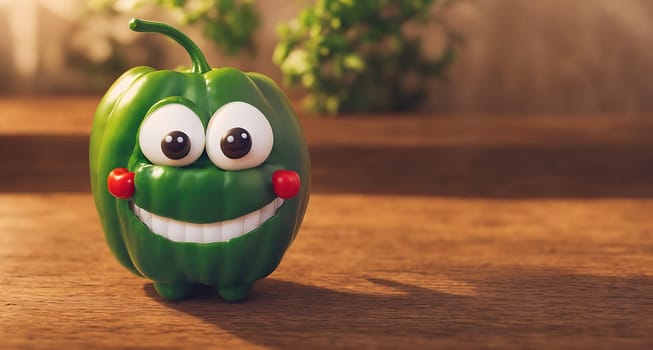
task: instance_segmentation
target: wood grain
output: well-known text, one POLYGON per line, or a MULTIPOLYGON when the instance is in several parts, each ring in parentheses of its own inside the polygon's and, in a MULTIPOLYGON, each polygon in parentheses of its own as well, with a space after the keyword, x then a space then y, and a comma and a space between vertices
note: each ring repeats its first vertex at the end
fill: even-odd
MULTIPOLYGON (((0 133, 1 149, 23 149, 22 158, 5 151, 2 168, 13 187, 0 186, 0 348, 32 349, 53 348, 421 348, 644 349, 653 347, 653 213, 651 123, 645 119, 612 117, 584 118, 423 119, 408 117, 403 119, 304 120, 314 162, 314 190, 302 231, 275 273, 256 285, 251 299, 243 303, 227 304, 207 290, 184 302, 165 302, 158 297, 149 281, 134 277, 120 267, 107 250, 86 182, 84 141, 88 138, 73 125, 70 132, 28 135, 11 129, 28 130, 23 126, 4 126, 0 133), (71 156, 66 163, 58 150, 71 156)), ((81 108, 86 116, 92 114, 92 103, 73 99, 59 102, 56 113, 81 108)), ((80 114, 71 120, 86 120, 80 114)))

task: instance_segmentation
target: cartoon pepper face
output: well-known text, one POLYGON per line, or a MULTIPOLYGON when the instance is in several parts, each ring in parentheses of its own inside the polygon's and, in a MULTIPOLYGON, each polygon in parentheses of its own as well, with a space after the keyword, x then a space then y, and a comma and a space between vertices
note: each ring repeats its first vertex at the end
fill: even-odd
POLYGON ((268 275, 274 270, 296 235, 308 203, 310 180, 310 162, 306 143, 298 120, 283 92, 268 77, 255 73, 244 73, 232 68, 211 69, 195 44, 179 31, 162 23, 133 20, 129 24, 133 30, 159 32, 170 36, 185 47, 193 60, 193 70, 188 72, 136 67, 122 75, 109 90, 97 108, 90 143, 90 167, 93 194, 108 245, 121 264, 136 274, 153 280, 158 294, 168 299, 179 299, 188 295, 201 285, 215 286, 220 296, 229 301, 244 300, 255 281, 268 275))

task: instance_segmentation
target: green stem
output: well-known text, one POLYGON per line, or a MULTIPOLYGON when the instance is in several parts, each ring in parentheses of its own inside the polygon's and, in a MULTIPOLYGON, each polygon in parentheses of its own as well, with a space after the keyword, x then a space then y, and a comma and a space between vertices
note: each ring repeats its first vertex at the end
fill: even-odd
POLYGON ((164 23, 144 20, 136 18, 132 18, 129 22, 130 29, 137 32, 152 32, 164 34, 178 43, 187 51, 190 56, 193 63, 192 70, 195 73, 203 74, 211 70, 206 58, 198 46, 186 35, 177 29, 169 25, 164 23))

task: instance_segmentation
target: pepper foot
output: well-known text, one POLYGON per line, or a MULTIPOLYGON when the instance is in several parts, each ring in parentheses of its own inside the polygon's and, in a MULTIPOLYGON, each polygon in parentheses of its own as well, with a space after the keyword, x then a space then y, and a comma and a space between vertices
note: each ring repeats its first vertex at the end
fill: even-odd
POLYGON ((243 285, 227 286, 218 286, 217 289, 218 293, 225 301, 232 302, 237 302, 245 300, 249 295, 252 288, 253 284, 241 284, 243 285))
POLYGON ((185 298, 191 294, 197 289, 197 285, 193 284, 177 284, 159 283, 155 282, 154 286, 156 290, 160 296, 167 300, 177 300, 185 298))

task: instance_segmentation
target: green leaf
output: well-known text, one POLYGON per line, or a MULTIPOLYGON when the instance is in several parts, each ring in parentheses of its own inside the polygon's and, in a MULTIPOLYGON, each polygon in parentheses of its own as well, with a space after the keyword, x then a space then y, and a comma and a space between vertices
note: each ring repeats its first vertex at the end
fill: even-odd
POLYGON ((286 74, 298 75, 303 74, 311 70, 311 66, 308 54, 305 50, 296 49, 291 52, 281 64, 281 70, 286 74))
POLYGON ((306 92, 303 106, 319 113, 360 112, 383 110, 391 111, 414 108, 426 97, 424 88, 429 80, 441 77, 454 60, 456 45, 461 40, 444 23, 443 6, 433 7, 442 2, 435 0, 381 0, 371 1, 339 0, 315 0, 313 4, 306 5, 296 18, 278 26, 280 40, 274 51, 273 60, 280 68, 285 82, 303 87, 306 92), (429 38, 407 38, 402 29, 408 24, 419 26, 428 22, 432 25, 441 25, 445 33, 447 51, 435 61, 426 57, 422 48, 422 41, 429 38))
POLYGON ((348 55, 343 58, 343 67, 344 67, 351 70, 357 71, 361 71, 365 69, 365 63, 362 58, 357 54, 353 53, 348 55))

